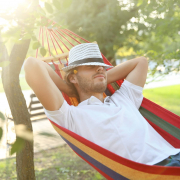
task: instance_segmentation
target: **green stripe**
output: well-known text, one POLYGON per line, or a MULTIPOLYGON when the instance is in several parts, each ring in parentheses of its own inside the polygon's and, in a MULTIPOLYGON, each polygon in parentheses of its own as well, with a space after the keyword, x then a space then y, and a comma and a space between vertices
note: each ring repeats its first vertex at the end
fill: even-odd
POLYGON ((142 107, 141 106, 139 110, 142 115, 149 120, 164 130, 173 136, 180 140, 180 129, 174 126, 162 119, 151 112, 142 107))
POLYGON ((110 84, 112 85, 110 86, 112 86, 114 90, 118 90, 119 89, 119 85, 115 82, 114 82, 110 84))

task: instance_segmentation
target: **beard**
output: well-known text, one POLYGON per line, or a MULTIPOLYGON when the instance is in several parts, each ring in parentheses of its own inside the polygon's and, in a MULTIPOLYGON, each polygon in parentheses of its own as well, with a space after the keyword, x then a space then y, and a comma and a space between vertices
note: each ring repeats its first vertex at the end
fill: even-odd
POLYGON ((91 92, 98 93, 102 93, 106 90, 107 86, 107 80, 103 81, 101 81, 94 83, 95 82, 84 77, 77 75, 78 83, 79 83, 79 87, 82 91, 86 93, 91 92))

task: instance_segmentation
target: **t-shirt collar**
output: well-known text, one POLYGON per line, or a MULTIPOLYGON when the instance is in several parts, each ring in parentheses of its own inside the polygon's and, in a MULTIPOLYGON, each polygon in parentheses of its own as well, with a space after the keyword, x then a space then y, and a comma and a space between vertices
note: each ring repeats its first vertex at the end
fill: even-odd
MULTIPOLYGON (((103 104, 99 99, 94 96, 91 96, 89 99, 85 100, 78 104, 80 105, 77 106, 88 105, 102 105, 103 104)), ((108 96, 104 99, 104 103, 107 102, 111 101, 110 100, 110 97, 108 96)))

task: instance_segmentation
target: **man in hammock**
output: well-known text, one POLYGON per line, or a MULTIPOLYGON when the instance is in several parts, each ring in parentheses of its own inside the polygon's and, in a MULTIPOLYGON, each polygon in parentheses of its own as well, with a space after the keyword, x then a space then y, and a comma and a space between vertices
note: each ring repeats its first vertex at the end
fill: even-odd
POLYGON ((26 76, 26 81, 33 90, 44 107, 47 117, 57 124, 70 130, 108 150, 130 160, 149 165, 159 164, 157 165, 180 166, 180 149, 177 149, 172 146, 154 130, 139 112, 138 110, 142 102, 143 97, 142 92, 147 76, 148 64, 147 59, 143 57, 136 58, 123 63, 107 71, 105 69, 112 67, 104 64, 98 45, 93 43, 86 43, 75 46, 71 49, 69 55, 69 65, 63 69, 66 73, 65 82, 58 76, 48 64, 34 58, 28 58, 25 63, 24 67, 26 76), (108 84, 116 81, 120 79, 125 79, 120 89, 118 90, 111 96, 104 98, 103 93, 106 89, 108 84), (80 104, 77 107, 68 105, 60 92, 64 92, 70 96, 74 95, 71 86, 73 86, 79 97, 80 104), (169 162, 170 160, 168 157, 172 155, 173 162, 169 162))

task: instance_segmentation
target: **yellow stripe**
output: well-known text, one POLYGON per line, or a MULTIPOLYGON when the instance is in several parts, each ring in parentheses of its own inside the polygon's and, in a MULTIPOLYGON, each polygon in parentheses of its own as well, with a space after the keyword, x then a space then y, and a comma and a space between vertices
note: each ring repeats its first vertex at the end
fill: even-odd
POLYGON ((147 173, 130 168, 114 161, 105 156, 90 148, 64 132, 53 124, 52 124, 55 130, 71 143, 93 158, 107 167, 120 174, 125 177, 129 179, 138 180, 179 180, 180 178, 180 176, 166 175, 160 175, 147 173))

